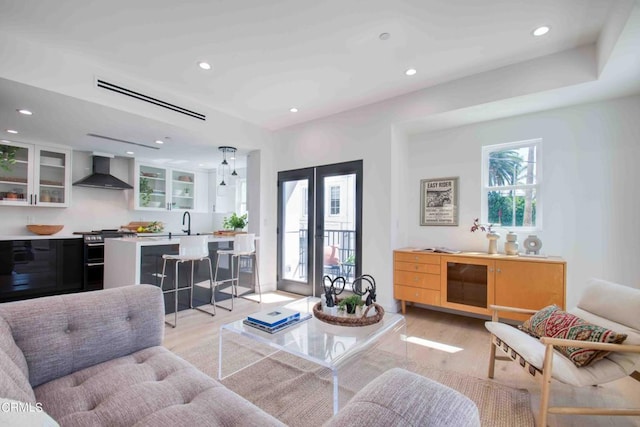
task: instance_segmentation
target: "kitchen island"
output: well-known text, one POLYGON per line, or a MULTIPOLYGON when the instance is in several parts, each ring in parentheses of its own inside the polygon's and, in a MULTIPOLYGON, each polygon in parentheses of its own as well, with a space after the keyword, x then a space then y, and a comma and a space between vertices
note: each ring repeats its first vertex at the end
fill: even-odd
MULTIPOLYGON (((167 254, 179 254, 179 237, 146 237, 105 239, 105 254, 104 285, 105 289, 138 284, 149 284, 160 286, 162 275, 163 260, 162 255, 167 254)), ((210 296, 208 274, 208 266, 206 262, 196 262, 194 268, 194 305, 201 305, 209 302, 210 296)), ((232 249, 234 240, 233 236, 218 236, 208 235, 210 258, 214 275, 218 249, 232 249)), ((250 291, 253 292, 253 269, 257 268, 249 258, 241 263, 241 283, 251 285, 250 291)), ((223 256, 220 261, 218 276, 219 281, 229 279, 231 275, 229 256, 223 256)), ((164 290, 169 289, 173 287, 175 267, 174 261, 168 261, 165 274, 164 290)), ((190 263, 185 263, 180 266, 179 277, 179 286, 184 287, 190 280, 190 263)), ((230 286, 228 282, 219 286, 216 293, 216 301, 228 299, 230 295, 230 286)), ((188 308, 188 292, 180 292, 179 301, 180 309, 188 308)), ((173 296, 168 293, 165 297, 166 314, 173 312, 173 296)))

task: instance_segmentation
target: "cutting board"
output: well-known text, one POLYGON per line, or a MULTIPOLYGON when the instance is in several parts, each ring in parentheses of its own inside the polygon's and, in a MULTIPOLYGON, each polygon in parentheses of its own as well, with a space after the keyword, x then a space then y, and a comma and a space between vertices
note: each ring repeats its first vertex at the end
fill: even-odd
POLYGON ((231 230, 217 230, 219 231, 214 231, 214 233, 213 234, 217 236, 234 236, 237 234, 245 234, 247 233, 242 231, 240 232, 239 232, 231 230))
POLYGON ((138 228, 141 227, 145 228, 151 224, 151 222, 149 221, 144 221, 142 222, 131 222, 127 225, 124 225, 120 227, 123 229, 127 229, 133 231, 137 231, 138 228))

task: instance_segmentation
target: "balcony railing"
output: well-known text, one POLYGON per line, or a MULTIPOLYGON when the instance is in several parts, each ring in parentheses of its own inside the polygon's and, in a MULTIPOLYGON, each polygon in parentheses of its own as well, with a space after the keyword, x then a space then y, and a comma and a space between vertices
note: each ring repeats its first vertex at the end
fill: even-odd
MULTIPOLYGON (((324 246, 335 246, 337 251, 338 264, 334 265, 324 265, 323 275, 328 275, 332 277, 343 276, 348 282, 352 282, 355 277, 356 237, 355 230, 324 230, 324 246)), ((308 270, 307 259, 308 230, 299 230, 299 266, 298 271, 299 277, 303 278, 307 277, 308 270)))

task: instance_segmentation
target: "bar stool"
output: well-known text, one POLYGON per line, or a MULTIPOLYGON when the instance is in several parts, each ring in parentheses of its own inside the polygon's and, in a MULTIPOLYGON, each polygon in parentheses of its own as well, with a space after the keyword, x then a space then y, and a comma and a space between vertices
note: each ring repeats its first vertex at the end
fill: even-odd
POLYGON ((259 303, 262 303, 261 294, 261 289, 259 280, 257 256, 255 242, 255 234, 236 234, 234 237, 233 249, 227 250, 218 250, 217 255, 216 266, 214 278, 214 289, 222 283, 231 282, 231 304, 229 308, 218 304, 218 307, 231 311, 233 310, 233 302, 234 296, 238 298, 238 291, 240 268, 240 257, 250 257, 253 261, 253 269, 255 273, 255 281, 259 294, 259 303), (218 274, 220 259, 221 255, 229 255, 231 278, 219 281, 217 278, 218 274), (237 269, 233 268, 237 263, 237 269), (235 264, 233 260, 238 260, 235 264))
POLYGON ((190 307, 202 312, 213 316, 216 314, 215 309, 215 301, 211 260, 209 259, 208 236, 204 235, 202 236, 187 236, 179 238, 179 254, 175 255, 163 254, 163 261, 162 277, 160 286, 164 294, 173 293, 175 302, 174 320, 174 324, 164 321, 174 329, 177 325, 178 301, 178 292, 184 290, 190 290, 190 307), (210 304, 213 305, 213 313, 197 307, 193 307, 194 266, 195 261, 202 261, 204 260, 208 261, 211 296, 210 304), (178 280, 179 264, 191 261, 191 280, 188 286, 178 287, 178 280), (163 286, 167 261, 175 261, 174 289, 164 290, 163 286))

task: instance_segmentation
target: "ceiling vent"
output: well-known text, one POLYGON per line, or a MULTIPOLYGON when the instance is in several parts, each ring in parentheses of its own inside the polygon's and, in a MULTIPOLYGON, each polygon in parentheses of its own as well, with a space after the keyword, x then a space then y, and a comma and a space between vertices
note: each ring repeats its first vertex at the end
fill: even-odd
POLYGON ((206 120, 206 115, 176 105, 141 93, 106 81, 101 79, 96 79, 96 83, 97 87, 134 98, 151 104, 183 114, 204 121, 206 120))

